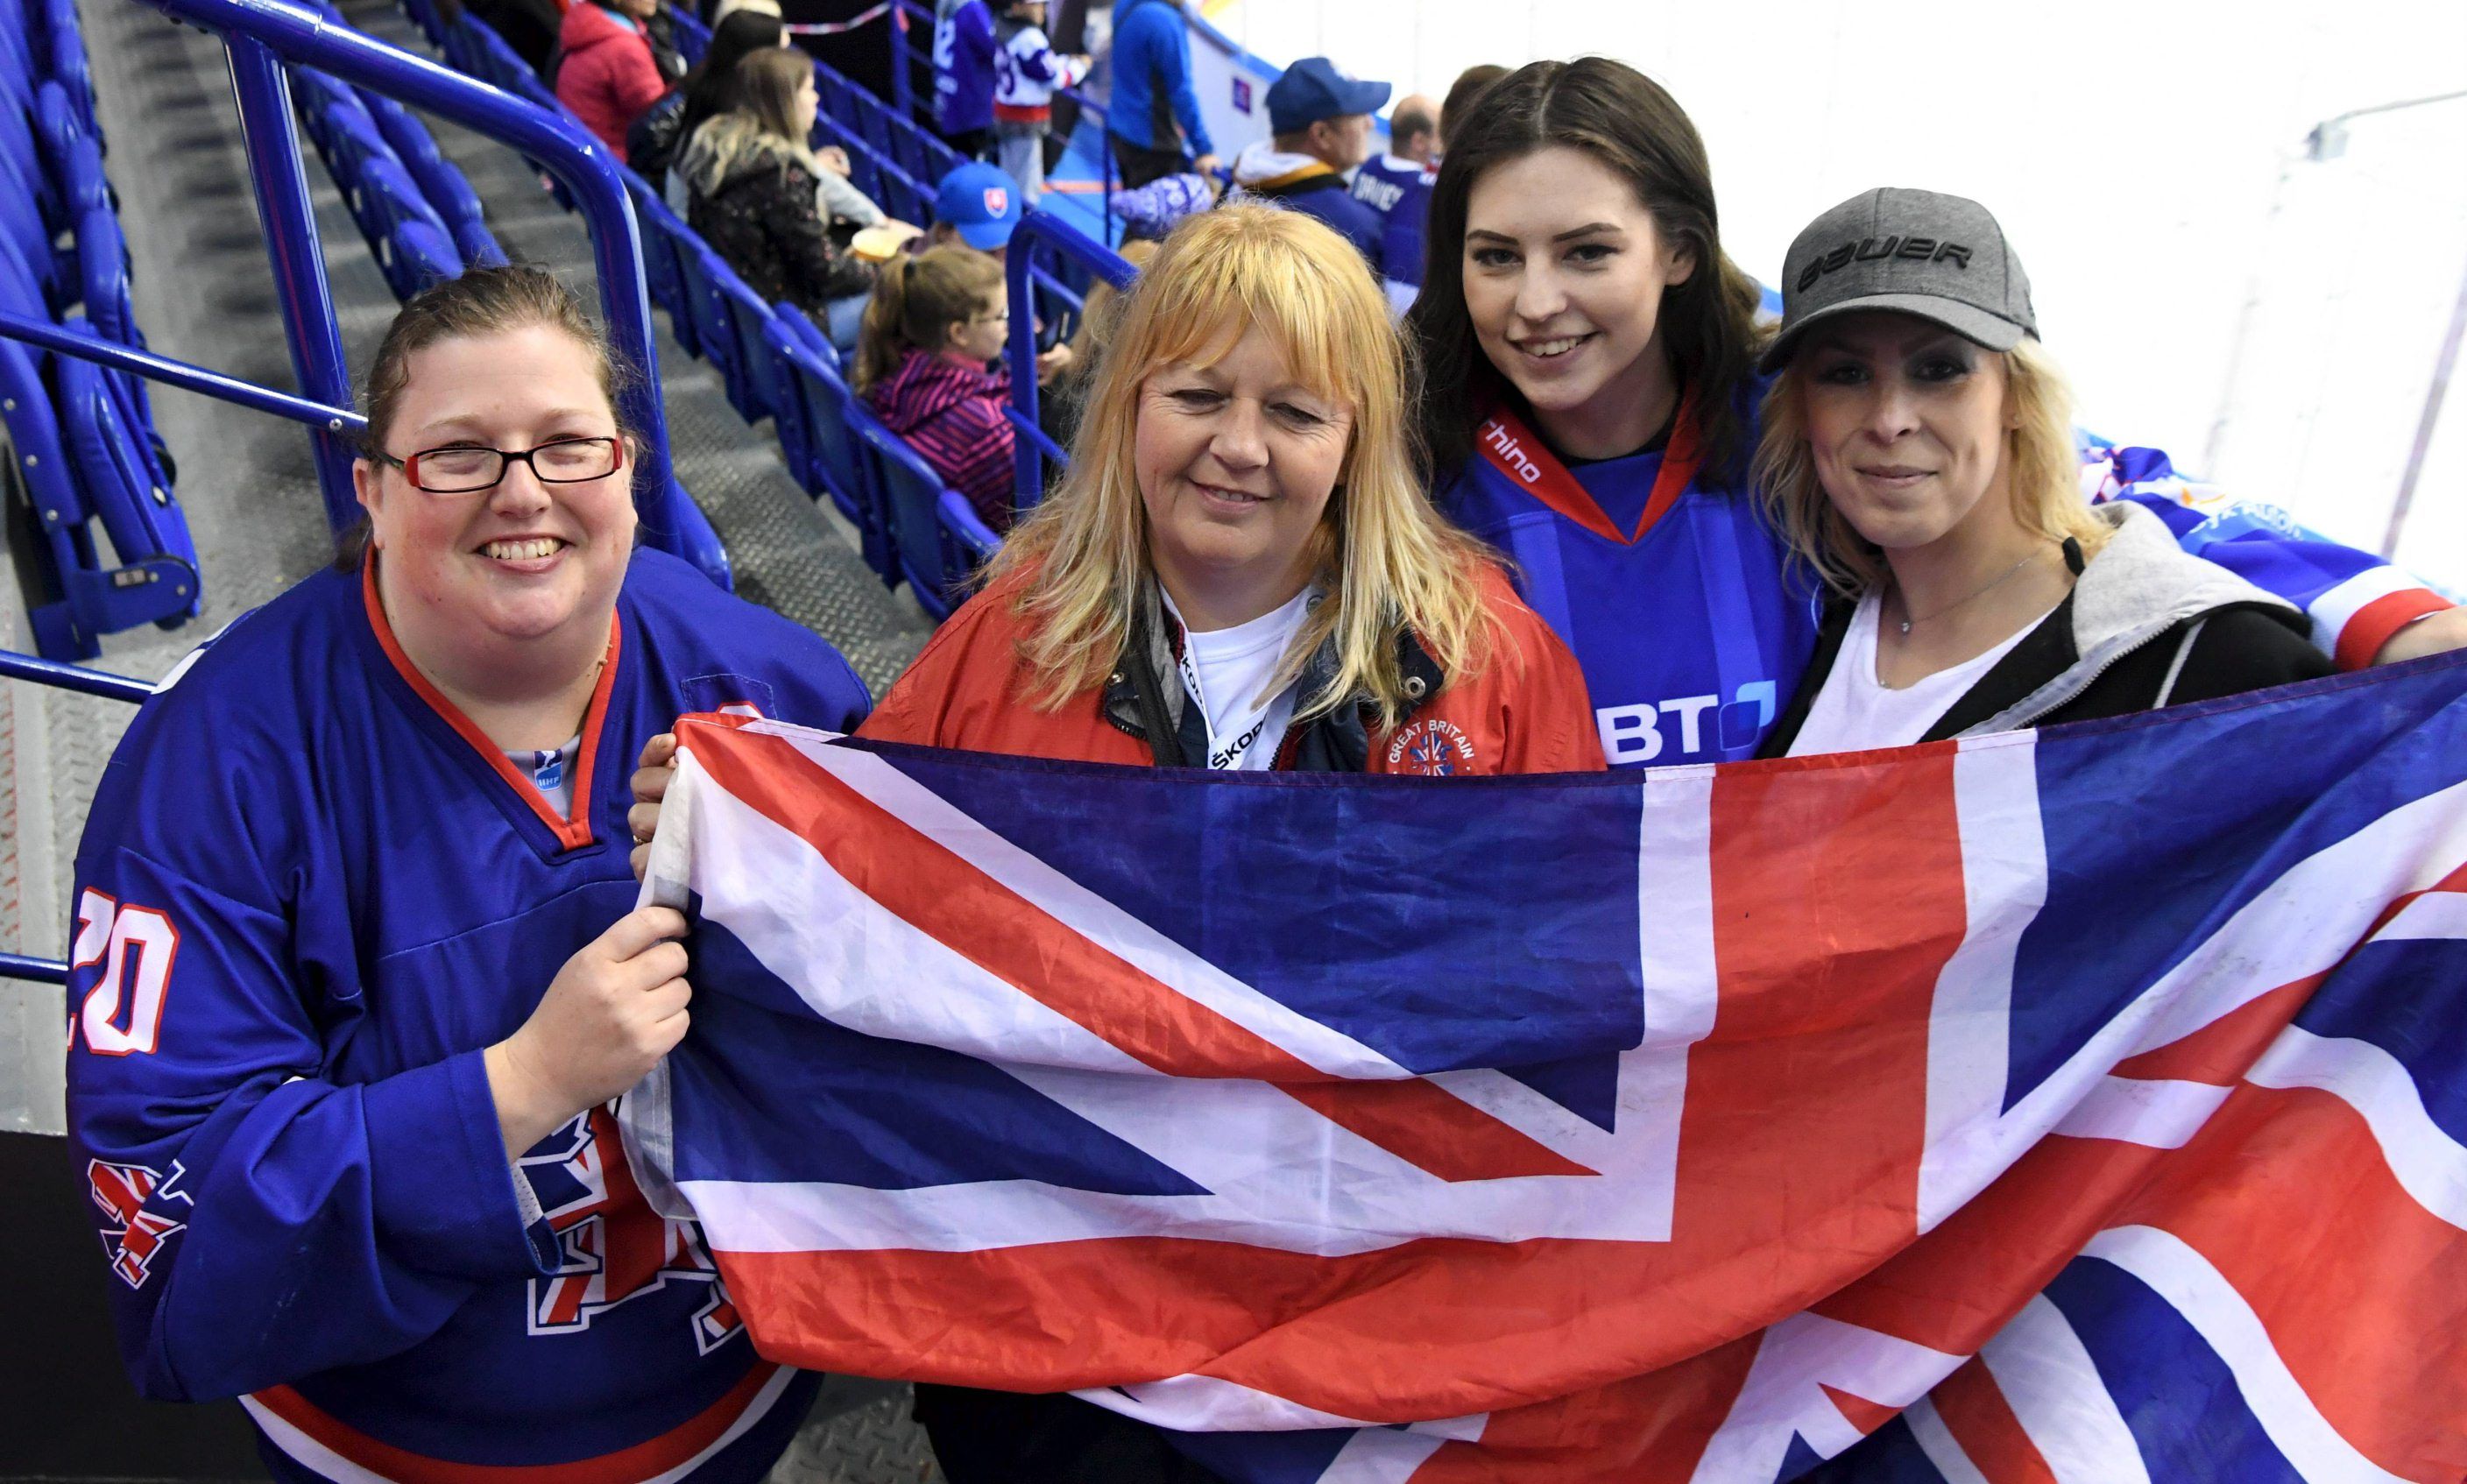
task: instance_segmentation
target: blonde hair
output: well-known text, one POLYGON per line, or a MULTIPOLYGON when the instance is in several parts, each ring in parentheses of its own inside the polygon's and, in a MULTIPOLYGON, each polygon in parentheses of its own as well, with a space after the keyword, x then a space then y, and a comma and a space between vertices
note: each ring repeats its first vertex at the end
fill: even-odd
MULTIPOLYGON (((1797 555, 1834 592, 1852 597, 1884 585, 1890 573, 1882 553, 1845 518, 1822 486, 1805 431, 1803 362, 1796 357, 1778 374, 1764 399, 1761 433, 1751 472, 1769 517, 1797 555)), ((2025 530, 2052 542, 2074 539, 2088 557, 2109 535, 2109 528, 2094 516, 2080 490, 2078 458, 2071 425, 2071 393, 2060 370, 2038 341, 2026 337, 2001 354, 2015 425, 2005 435, 2004 463, 2013 517, 2025 530)))
POLYGON ((963 246, 948 245, 895 259, 882 269, 861 321, 854 388, 861 393, 893 376, 912 349, 939 350, 946 343, 950 326, 970 320, 1003 298, 1004 284, 1001 265, 987 255, 963 246))
POLYGON ((1487 662, 1493 621, 1478 582, 1483 549, 1435 513, 1416 482, 1405 409, 1414 381, 1407 348, 1392 327, 1385 297, 1354 247, 1301 213, 1237 203, 1180 223, 1123 299, 1060 487, 1018 527, 988 567, 988 579, 1024 573, 1014 609, 1026 622, 1020 654, 1043 689, 1036 703, 1048 710, 1101 684, 1120 663, 1151 578, 1148 522, 1133 457, 1142 386, 1151 372, 1168 364, 1221 356, 1252 326, 1267 334, 1303 387, 1352 411, 1351 439, 1310 554, 1326 600, 1313 607, 1271 684, 1289 685, 1323 644, 1333 640, 1338 663, 1326 686, 1301 701, 1298 715, 1321 714, 1359 696, 1393 727, 1409 704, 1396 642, 1408 629, 1453 679, 1487 662))

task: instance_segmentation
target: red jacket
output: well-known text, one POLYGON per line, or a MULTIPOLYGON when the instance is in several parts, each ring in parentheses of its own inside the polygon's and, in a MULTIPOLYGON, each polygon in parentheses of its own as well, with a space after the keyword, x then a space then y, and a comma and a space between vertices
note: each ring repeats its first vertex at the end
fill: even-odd
MULTIPOLYGON (((1468 776, 1601 771, 1605 763, 1583 678, 1571 652, 1515 595, 1501 572, 1485 563, 1479 581, 1503 635, 1479 673, 1449 678, 1394 731, 1369 725, 1367 773, 1442 773, 1468 776)), ((1049 711, 1032 705, 1030 676, 1016 648, 1025 628, 1012 604, 1029 577, 1015 573, 970 600, 947 620, 858 731, 867 738, 1053 759, 1143 765, 1154 763, 1149 745, 1108 715, 1107 694, 1092 689, 1049 711)))
POLYGON ((578 0, 565 11, 558 38, 562 56, 555 78, 555 96, 623 161, 627 129, 667 90, 646 37, 595 3, 578 0))

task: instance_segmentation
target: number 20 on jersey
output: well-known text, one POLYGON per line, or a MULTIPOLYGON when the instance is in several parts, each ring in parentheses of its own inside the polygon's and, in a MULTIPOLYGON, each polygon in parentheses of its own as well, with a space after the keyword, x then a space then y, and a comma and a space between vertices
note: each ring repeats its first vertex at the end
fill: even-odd
POLYGON ((105 894, 88 888, 79 894, 71 973, 73 985, 80 972, 100 965, 101 972, 85 995, 69 1027, 72 1046, 81 1031, 89 1051, 105 1057, 153 1053, 157 1048, 161 1017, 180 936, 168 916, 158 910, 135 905, 123 906, 105 894))

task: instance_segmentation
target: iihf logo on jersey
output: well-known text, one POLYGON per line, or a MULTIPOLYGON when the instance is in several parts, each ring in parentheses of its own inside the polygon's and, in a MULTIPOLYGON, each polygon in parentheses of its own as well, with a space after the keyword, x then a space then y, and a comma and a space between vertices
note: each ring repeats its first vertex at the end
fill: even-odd
POLYGON ((577 1117, 521 1159, 520 1165, 559 1244, 558 1272, 531 1280, 529 1328, 533 1335, 586 1331, 598 1315, 645 1293, 659 1292, 671 1280, 706 1284, 709 1295, 690 1319, 698 1351, 707 1354, 741 1332, 742 1323, 694 1222, 666 1219, 649 1206, 632 1178, 615 1120, 602 1107, 577 1117))
POLYGON ((90 1160, 87 1173, 91 1199, 116 1225, 106 1226, 100 1234, 113 1271, 133 1289, 141 1289, 150 1276, 150 1264, 170 1236, 185 1227, 185 1223, 143 1209, 150 1199, 192 1204, 190 1195, 175 1187, 184 1171, 176 1160, 167 1180, 147 1166, 90 1160))
POLYGON ((1453 776, 1471 767, 1475 759, 1475 748, 1466 733, 1451 723, 1441 720, 1415 721, 1399 730, 1390 743, 1387 755, 1390 768, 1426 776, 1453 776))

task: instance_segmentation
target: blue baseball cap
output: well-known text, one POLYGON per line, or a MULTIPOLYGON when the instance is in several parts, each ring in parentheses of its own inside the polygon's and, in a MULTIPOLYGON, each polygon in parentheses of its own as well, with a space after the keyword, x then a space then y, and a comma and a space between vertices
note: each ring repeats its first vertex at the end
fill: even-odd
POLYGON ((1356 79, 1324 56, 1311 56, 1293 63, 1267 90, 1266 99, 1272 130, 1279 135, 1300 133, 1320 120, 1374 112, 1391 99, 1391 83, 1356 79))
POLYGON ((939 184, 935 205, 935 218, 955 228, 963 242, 976 250, 991 252, 1006 246, 1023 214, 1019 188, 1004 170, 987 163, 973 162, 962 164, 947 173, 939 184))

